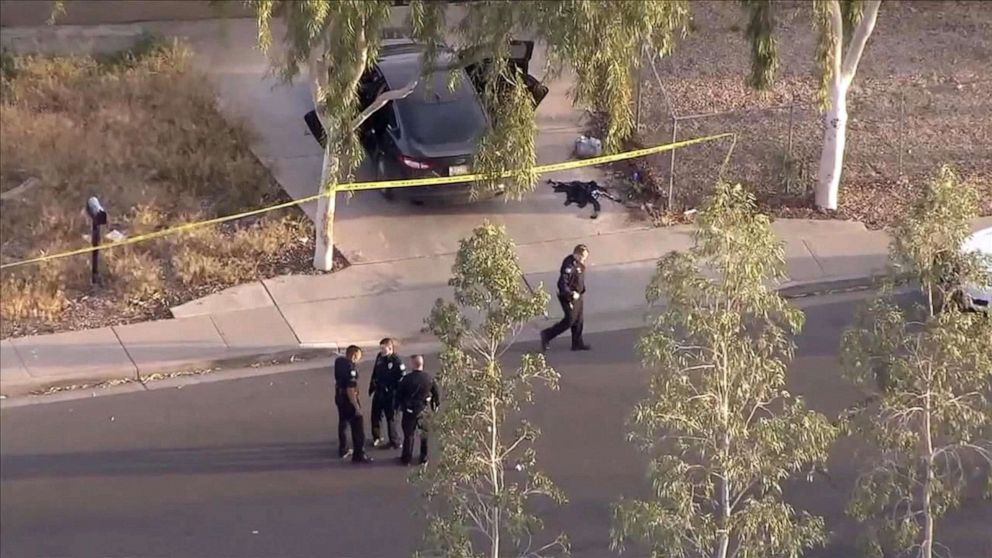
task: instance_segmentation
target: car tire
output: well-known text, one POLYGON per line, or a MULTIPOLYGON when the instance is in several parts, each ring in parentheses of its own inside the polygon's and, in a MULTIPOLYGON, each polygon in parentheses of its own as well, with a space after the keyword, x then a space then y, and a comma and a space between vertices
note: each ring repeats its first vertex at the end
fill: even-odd
MULTIPOLYGON (((374 165, 375 181, 385 181, 389 179, 386 172, 384 159, 380 153, 375 156, 374 161, 374 165)), ((396 198, 391 188, 384 188, 379 190, 381 194, 387 201, 392 201, 396 198)))

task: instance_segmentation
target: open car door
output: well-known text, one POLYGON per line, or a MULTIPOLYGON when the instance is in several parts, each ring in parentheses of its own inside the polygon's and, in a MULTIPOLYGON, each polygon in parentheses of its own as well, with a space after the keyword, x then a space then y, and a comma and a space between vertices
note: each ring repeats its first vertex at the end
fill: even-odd
POLYGON ((548 88, 533 76, 529 74, 529 63, 532 57, 534 49, 534 41, 524 41, 512 40, 510 43, 511 62, 521 73, 525 84, 534 99, 534 104, 536 108, 543 100, 549 92, 548 88))
MULTIPOLYGON (((529 74, 529 63, 533 55, 534 41, 527 41, 511 40, 510 45, 510 66, 520 73, 525 85, 531 94, 536 108, 540 104, 549 92, 548 88, 537 79, 529 74)), ((467 66, 466 71, 477 91, 481 92, 485 87, 485 70, 492 60, 486 59, 481 62, 467 66)))
POLYGON ((326 135, 323 127, 315 110, 311 110, 303 116, 307 127, 310 133, 318 143, 322 149, 325 147, 326 135))
MULTIPOLYGON (((377 71, 373 70, 363 75, 358 85, 358 106, 360 111, 371 105, 378 96, 385 91, 385 81, 377 71)), ((326 133, 315 110, 311 110, 304 115, 304 120, 310 133, 322 148, 326 147, 326 133)), ((374 125, 378 112, 388 108, 388 104, 364 122, 358 130, 358 135, 361 142, 366 149, 371 149, 375 142, 375 130, 374 125)))

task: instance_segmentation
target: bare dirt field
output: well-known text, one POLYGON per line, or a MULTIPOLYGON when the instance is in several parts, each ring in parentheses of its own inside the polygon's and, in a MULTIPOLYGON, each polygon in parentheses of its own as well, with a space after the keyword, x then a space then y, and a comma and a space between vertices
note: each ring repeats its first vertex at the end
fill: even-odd
MULTIPOLYGON (((677 138, 685 139, 730 131, 739 134, 724 178, 751 185, 765 209, 781 216, 846 218, 863 221, 870 227, 884 227, 900 210, 912 192, 934 174, 941 164, 949 164, 983 192, 983 214, 992 214, 992 57, 992 9, 984 2, 884 1, 849 95, 849 130, 839 212, 827 216, 812 209, 811 189, 815 180, 822 129, 816 102, 815 36, 809 2, 778 2, 778 36, 781 65, 775 86, 768 92, 753 91, 745 82, 750 66, 750 48, 743 34, 746 18, 736 2, 692 2, 693 22, 689 34, 668 58, 643 65, 639 143, 649 145, 672 141, 673 114, 677 116, 677 138)), ((695 207, 711 189, 729 147, 729 141, 690 147, 676 152, 673 179, 670 153, 660 154, 637 163, 652 182, 657 207, 666 203, 670 183, 674 188, 674 213, 695 207)))
MULTIPOLYGON (((248 148, 249 134, 242 124, 225 119, 218 110, 214 92, 204 77, 191 68, 185 46, 146 37, 128 51, 97 59, 84 57, 3 56, 0 120, 3 138, 0 144, 0 204, 0 259, 4 264, 89 246, 90 222, 83 209, 89 196, 98 196, 110 217, 105 233, 113 230, 128 237, 285 201, 285 195, 248 148)), ((100 252, 102 285, 90 285, 90 254, 6 269, 1 273, 0 337, 48 333, 168 317, 170 307, 236 284, 280 274, 309 272, 314 228, 299 209, 293 208, 100 252)))

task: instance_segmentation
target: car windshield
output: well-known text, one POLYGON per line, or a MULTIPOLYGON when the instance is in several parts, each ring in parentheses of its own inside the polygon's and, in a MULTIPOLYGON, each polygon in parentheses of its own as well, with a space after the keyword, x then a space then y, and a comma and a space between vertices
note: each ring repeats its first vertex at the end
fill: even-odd
POLYGON ((430 81, 419 84, 411 95, 397 102, 397 111, 402 122, 402 133, 409 136, 414 142, 429 145, 473 142, 479 137, 487 125, 486 120, 475 91, 466 77, 460 80, 453 91, 448 89, 448 72, 435 72, 430 81))

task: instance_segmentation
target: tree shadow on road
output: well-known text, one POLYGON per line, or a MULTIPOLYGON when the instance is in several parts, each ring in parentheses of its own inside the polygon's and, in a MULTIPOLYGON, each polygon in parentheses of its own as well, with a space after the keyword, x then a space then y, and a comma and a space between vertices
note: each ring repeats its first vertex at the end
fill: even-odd
MULTIPOLYGON (((0 459, 0 477, 4 481, 28 479, 97 476, 129 476, 215 474, 344 469, 355 468, 351 461, 338 459, 336 445, 332 442, 289 443, 178 448, 60 453, 3 455, 0 459)), ((378 459, 371 467, 394 466, 392 455, 375 455, 378 459)))

